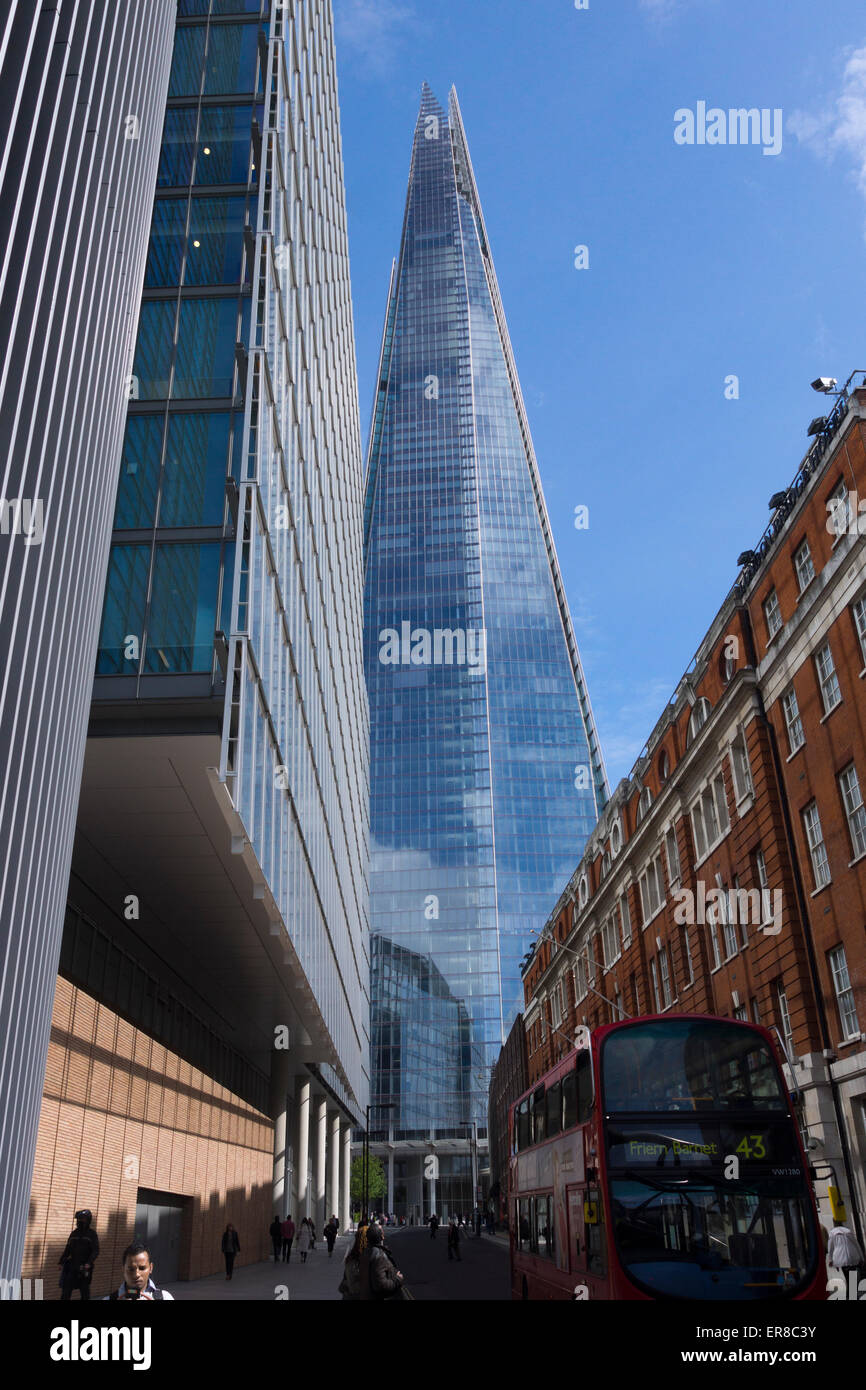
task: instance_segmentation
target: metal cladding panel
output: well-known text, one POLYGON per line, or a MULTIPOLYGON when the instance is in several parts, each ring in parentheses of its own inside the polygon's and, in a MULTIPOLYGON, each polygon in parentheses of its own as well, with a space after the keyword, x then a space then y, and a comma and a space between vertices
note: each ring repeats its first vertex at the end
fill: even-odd
POLYGON ((363 669, 362 466, 338 101, 330 3, 276 18, 267 51, 262 149, 263 190, 258 199, 248 380, 234 596, 221 772, 309 988, 309 1010, 319 1016, 333 1047, 334 1067, 322 1066, 332 1089, 356 1115, 364 1110, 369 1095, 368 711, 363 669))
POLYGON ((131 343, 138 310, 177 7, 169 0, 139 0, 133 5, 71 0, 6 5, 0 25, 0 317, 4 349, 0 374, 0 968, 0 1014, 5 1022, 0 1064, 0 1196, 4 1217, 0 1240, 0 1277, 15 1277, 20 1266, 67 887, 125 412, 131 343))

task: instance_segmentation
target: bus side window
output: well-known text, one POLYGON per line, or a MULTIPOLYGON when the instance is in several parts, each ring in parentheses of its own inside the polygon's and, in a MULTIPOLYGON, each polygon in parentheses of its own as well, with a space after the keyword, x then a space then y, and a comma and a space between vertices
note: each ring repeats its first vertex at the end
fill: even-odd
POLYGON ((561 1083, 558 1081, 548 1086, 546 1094, 546 1113, 545 1117, 546 1137, 551 1138, 560 1133, 562 1110, 561 1083))
POLYGON ((531 1199, 521 1199, 516 1203, 517 1217, 515 1224, 515 1236, 519 1251, 528 1251, 531 1247, 531 1199))
POLYGON ((516 1124, 517 1134, 517 1152, 527 1149, 530 1145, 529 1112, 529 1098, 525 1098, 520 1104, 517 1111, 517 1120, 516 1124))
POLYGON ((577 1082, 576 1069, 572 1069, 562 1078, 562 1130, 568 1130, 577 1123, 577 1082))
POLYGON ((534 1090, 531 1097, 531 1142, 536 1145, 545 1139, 545 1089, 542 1084, 534 1090))
POLYGON ((517 1230, 516 1234, 518 1247, 522 1252, 537 1253, 537 1241, 533 1216, 534 1198, 521 1198, 519 1202, 519 1210, 517 1230))
POLYGON ((536 1197, 535 1201, 536 1213, 537 1249, 539 1254, 552 1259, 555 1257, 554 1220, 554 1204, 552 1195, 536 1197))
POLYGON ((576 1075, 577 1081, 577 1123, 582 1124, 590 1120, 593 1100, 592 1089, 592 1073, 590 1052, 586 1050, 578 1054, 576 1075))

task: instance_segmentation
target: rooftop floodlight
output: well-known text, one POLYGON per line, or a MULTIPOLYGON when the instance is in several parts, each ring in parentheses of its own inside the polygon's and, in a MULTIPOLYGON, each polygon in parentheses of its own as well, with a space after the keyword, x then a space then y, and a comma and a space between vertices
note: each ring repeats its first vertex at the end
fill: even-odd
POLYGON ((745 566, 754 562, 757 558, 753 550, 744 550, 737 558, 737 565, 741 567, 745 566))
POLYGON ((811 388, 818 392, 825 393, 830 393, 835 389, 837 382, 836 378, 820 377, 811 382, 811 388))
POLYGON ((775 510, 784 505, 788 498, 788 489, 776 492, 771 497, 768 505, 771 510, 775 510))
POLYGON ((819 435, 823 430, 827 423, 827 417, 815 417, 810 423, 807 432, 807 436, 811 437, 819 435))

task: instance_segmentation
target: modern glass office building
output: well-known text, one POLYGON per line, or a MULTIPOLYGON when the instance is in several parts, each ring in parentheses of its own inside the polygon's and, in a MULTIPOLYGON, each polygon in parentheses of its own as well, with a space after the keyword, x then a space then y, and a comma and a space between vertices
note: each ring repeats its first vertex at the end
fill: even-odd
POLYGON ((330 16, 328 0, 271 9, 267 0, 181 0, 137 341, 95 687, 96 700, 219 701, 221 743, 218 776, 264 880, 274 911, 296 949, 339 1060, 333 1083, 356 1108, 367 1087, 366 704, 361 665, 361 476, 347 248, 330 16))
MULTIPOLYGON (((373 933, 373 1078, 374 1129, 391 1137, 393 1196, 413 1210, 436 1203, 435 1185, 422 1194, 419 1162, 432 1136, 454 1143, 454 1159, 466 1167, 467 1133, 486 1121, 489 1073, 522 999, 519 963, 569 876, 607 795, 606 778, 562 583, 456 95, 452 90, 446 112, 425 85, 416 127, 401 248, 390 286, 368 455, 365 509, 365 660, 371 717, 371 929, 373 933)), ((445 1174, 439 1161, 424 1168, 431 1183, 445 1174)))
MULTIPOLYGON (((196 1212, 183 1248, 196 1251, 205 1220, 228 1218, 232 1190, 252 1190, 245 1225, 266 1232, 275 1208, 325 1217, 324 1206, 348 1219, 349 1131, 363 1116, 369 1093, 368 720, 362 649, 362 470, 331 0, 179 0, 141 310, 129 371, 127 415, 78 819, 62 970, 76 988, 173 1056, 152 1073, 171 1093, 170 1067, 195 1065, 207 1076, 201 1105, 213 1104, 211 1088, 228 1087, 236 1110, 252 1106, 260 1135, 272 1121, 273 1153, 263 1156, 239 1130, 216 1190, 203 1139, 196 1173, 168 1161, 140 1174, 138 1196, 117 1172, 116 1208, 137 1222, 140 1207, 196 1212)), ((205 1259, 218 1259, 218 1243, 204 1241, 205 1259)), ((152 1152, 171 1151, 168 1132, 152 1152)))

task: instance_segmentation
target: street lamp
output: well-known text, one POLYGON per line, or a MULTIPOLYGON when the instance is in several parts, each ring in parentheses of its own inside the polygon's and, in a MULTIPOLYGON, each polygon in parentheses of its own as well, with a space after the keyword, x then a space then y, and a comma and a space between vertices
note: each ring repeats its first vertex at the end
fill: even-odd
POLYGON ((479 1204, 477 1162, 478 1143, 477 1136, 477 1119, 466 1122, 461 1122, 459 1127, 473 1130, 470 1140, 473 1204, 473 1221, 475 1214, 475 1209, 479 1204))

